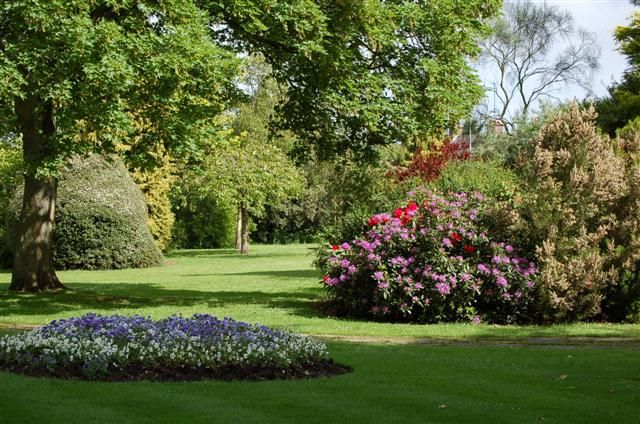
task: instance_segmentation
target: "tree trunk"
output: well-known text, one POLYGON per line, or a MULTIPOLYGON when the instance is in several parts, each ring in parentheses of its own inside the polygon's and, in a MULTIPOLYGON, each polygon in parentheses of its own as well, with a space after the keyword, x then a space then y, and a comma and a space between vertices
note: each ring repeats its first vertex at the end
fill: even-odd
POLYGON ((23 203, 20 218, 10 290, 34 292, 64 288, 57 277, 53 265, 52 235, 57 191, 57 179, 52 176, 37 176, 36 171, 50 153, 47 143, 56 133, 52 104, 46 104, 40 109, 34 99, 16 100, 15 109, 23 138, 23 157, 26 168, 23 203))
POLYGON ((236 235, 235 244, 235 250, 240 251, 242 247, 242 208, 241 203, 238 204, 237 215, 236 235))
POLYGON ((248 254, 249 248, 248 225, 248 213, 247 209, 243 203, 241 203, 241 209, 240 207, 241 215, 241 245, 240 254, 248 254))

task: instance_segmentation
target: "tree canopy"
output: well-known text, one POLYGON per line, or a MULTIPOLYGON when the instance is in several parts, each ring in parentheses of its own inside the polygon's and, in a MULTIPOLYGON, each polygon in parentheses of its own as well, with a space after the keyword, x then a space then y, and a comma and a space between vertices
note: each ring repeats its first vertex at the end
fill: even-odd
POLYGON ((279 127, 293 130, 298 136, 298 154, 308 154, 310 144, 322 157, 349 149, 366 156, 373 146, 398 142, 410 143, 443 130, 466 114, 483 95, 477 76, 468 64, 468 58, 478 54, 478 38, 488 34, 485 20, 499 12, 501 1, 443 0, 431 2, 351 0, 229 1, 202 1, 216 20, 216 38, 221 43, 230 42, 240 49, 261 52, 274 69, 274 77, 288 88, 286 100, 279 107, 279 127))
POLYGON ((619 50, 627 56, 629 67, 624 73, 621 81, 609 87, 609 96, 595 100, 595 104, 598 115, 598 123, 601 128, 612 136, 621 128, 640 115, 640 12, 636 11, 632 16, 629 25, 617 27, 614 33, 614 37, 619 45, 619 50))
POLYGON ((279 126, 295 131, 301 152, 316 152, 323 156, 351 149, 366 157, 377 144, 410 143, 442 130, 465 114, 482 95, 477 76, 466 61, 478 52, 477 39, 488 31, 484 21, 498 12, 500 0, 443 0, 432 2, 352 0, 14 0, 0 6, 0 127, 3 133, 21 134, 25 167, 25 193, 11 287, 18 290, 38 290, 61 287, 49 260, 57 188, 56 169, 68 155, 92 151, 124 151, 133 167, 148 161, 159 144, 172 156, 196 155, 203 143, 199 143, 216 132, 215 117, 239 95, 236 81, 238 53, 261 52, 273 68, 274 78, 288 89, 278 108, 279 126))

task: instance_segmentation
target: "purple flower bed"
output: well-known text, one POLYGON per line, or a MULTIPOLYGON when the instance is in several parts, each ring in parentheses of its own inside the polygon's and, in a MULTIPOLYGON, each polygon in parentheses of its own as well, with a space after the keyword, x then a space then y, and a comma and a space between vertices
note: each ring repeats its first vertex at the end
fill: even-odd
POLYGON ((455 193, 445 196, 427 190, 413 195, 425 197, 419 200, 410 200, 406 206, 396 209, 392 214, 384 213, 373 216, 368 222, 370 229, 361 238, 333 246, 321 255, 318 264, 325 273, 323 282, 334 308, 340 313, 352 316, 392 321, 434 322, 453 321, 525 322, 531 319, 537 266, 530 260, 518 255, 518 249, 508 243, 494 239, 484 218, 487 205, 485 197, 478 193, 455 193))
POLYGON ((288 377, 291 371, 324 367, 331 362, 325 345, 307 337, 258 325, 252 325, 227 318, 221 320, 210 315, 198 314, 190 318, 173 316, 157 321, 145 317, 103 316, 88 314, 81 317, 56 321, 28 332, 0 338, 0 368, 38 374, 94 379, 109 379, 109 375, 117 375, 119 379, 137 378, 125 374, 133 372, 142 376, 175 379, 191 375, 197 377, 235 375, 250 378, 253 371, 265 378, 288 377))

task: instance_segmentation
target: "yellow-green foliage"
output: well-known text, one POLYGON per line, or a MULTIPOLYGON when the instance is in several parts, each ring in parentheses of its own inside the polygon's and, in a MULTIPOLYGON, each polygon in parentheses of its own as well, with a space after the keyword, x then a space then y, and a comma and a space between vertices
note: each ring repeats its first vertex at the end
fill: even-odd
POLYGON ((15 189, 19 184, 21 180, 22 158, 20 149, 15 144, 3 144, 0 139, 0 269, 10 265, 13 254, 7 239, 5 220, 6 211, 12 194, 15 189))
POLYGON ((168 156, 159 154, 158 159, 161 165, 149 170, 143 170, 137 169, 130 172, 134 180, 143 192, 148 211, 148 226, 159 248, 163 251, 167 251, 171 244, 171 238, 175 217, 171 209, 171 204, 169 196, 172 184, 176 181, 175 172, 175 165, 168 156))

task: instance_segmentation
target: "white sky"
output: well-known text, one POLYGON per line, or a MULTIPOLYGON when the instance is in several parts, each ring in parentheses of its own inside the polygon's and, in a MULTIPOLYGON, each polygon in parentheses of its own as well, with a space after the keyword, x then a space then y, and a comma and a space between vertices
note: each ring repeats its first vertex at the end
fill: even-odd
MULTIPOLYGON (((627 0, 533 0, 534 3, 545 3, 567 10, 573 15, 576 24, 596 34, 598 43, 601 49, 600 70, 592 81, 592 91, 597 96, 604 96, 607 92, 607 86, 611 85, 612 81, 619 81, 623 72, 628 66, 625 56, 621 55, 616 49, 617 47, 612 35, 616 26, 628 24, 633 11, 640 9, 634 6, 627 0)), ((567 87, 554 94, 562 99, 582 99, 586 96, 586 92, 578 87, 567 87)), ((519 1, 517 0, 505 0, 505 4, 519 1)), ((481 78, 485 79, 481 72, 481 78)))

